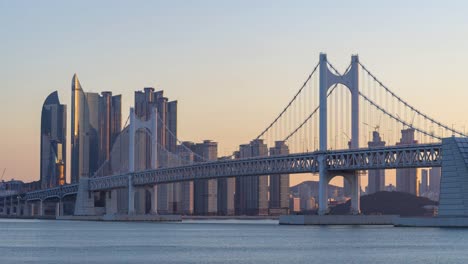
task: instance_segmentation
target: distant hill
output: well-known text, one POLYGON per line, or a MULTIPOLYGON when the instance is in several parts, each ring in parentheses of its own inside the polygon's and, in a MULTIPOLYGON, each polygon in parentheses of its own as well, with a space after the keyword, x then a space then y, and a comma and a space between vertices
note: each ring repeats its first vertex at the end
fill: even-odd
MULTIPOLYGON (((302 185, 307 185, 310 189, 312 194, 318 194, 318 190, 319 182, 317 181, 305 181, 301 183, 290 187, 290 192, 293 193, 298 193, 299 191, 299 187, 302 185)), ((339 196, 342 196, 343 194, 343 187, 341 187, 333 185, 328 185, 328 192, 330 196, 335 190, 337 191, 339 196)))
MULTIPOLYGON (((377 214, 382 215, 420 216, 426 215, 427 211, 423 206, 437 206, 439 203, 424 197, 418 197, 409 193, 399 192, 392 192, 382 191, 369 195, 361 196, 361 213, 368 215, 377 214)), ((348 214, 350 209, 350 199, 346 203, 340 204, 330 209, 330 214, 348 214)))

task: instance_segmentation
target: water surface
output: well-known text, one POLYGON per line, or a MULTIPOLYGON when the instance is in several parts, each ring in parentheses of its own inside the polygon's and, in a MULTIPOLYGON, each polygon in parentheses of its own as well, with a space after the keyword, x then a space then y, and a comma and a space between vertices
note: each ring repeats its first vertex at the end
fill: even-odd
POLYGON ((468 263, 468 229, 416 228, 396 228, 389 226, 279 226, 275 220, 196 220, 179 223, 96 222, 0 219, 0 263, 235 263, 429 263, 468 263))

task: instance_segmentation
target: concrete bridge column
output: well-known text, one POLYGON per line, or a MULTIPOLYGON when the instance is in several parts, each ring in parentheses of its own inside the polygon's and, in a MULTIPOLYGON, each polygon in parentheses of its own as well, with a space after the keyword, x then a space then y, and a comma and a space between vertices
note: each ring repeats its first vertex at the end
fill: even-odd
POLYGON ((106 202, 105 200, 106 208, 106 214, 111 215, 117 214, 117 190, 111 190, 106 192, 106 202))
POLYGON ((9 215, 14 215, 14 208, 13 201, 13 197, 10 197, 10 210, 9 215))
POLYGON ((155 185, 152 187, 151 196, 151 209, 150 213, 156 215, 158 214, 157 209, 157 195, 158 197, 157 190, 157 185, 155 185))
POLYGON ((324 154, 320 154, 318 158, 319 168, 319 207, 318 214, 320 215, 324 215, 328 213, 328 172, 326 168, 326 155, 324 154))
POLYGON ((16 216, 20 216, 21 214, 21 202, 19 196, 17 198, 16 214, 16 216))
POLYGON ((60 216, 63 216, 64 214, 64 203, 62 199, 61 198, 59 205, 60 203, 60 216))
POLYGON ((60 202, 57 202, 55 208, 56 206, 55 211, 55 216, 56 218, 60 216, 60 202))
POLYGON ((2 214, 5 215, 6 215, 6 197, 3 197, 3 210, 2 214))
POLYGON ((132 180, 132 174, 128 175, 128 214, 131 215, 135 214, 135 205, 134 200, 135 194, 133 185, 132 180))
POLYGON ((360 208, 360 176, 358 171, 356 171, 350 175, 351 181, 351 213, 354 214, 359 214, 361 213, 360 208))
POLYGON ((44 216, 43 200, 40 200, 38 214, 38 216, 44 216))
POLYGON ((35 205, 33 201, 30 206, 31 206, 30 211, 30 216, 33 217, 35 216, 35 205))
POLYGON ((55 213, 55 215, 56 217, 63 216, 63 202, 61 198, 56 204, 55 213))

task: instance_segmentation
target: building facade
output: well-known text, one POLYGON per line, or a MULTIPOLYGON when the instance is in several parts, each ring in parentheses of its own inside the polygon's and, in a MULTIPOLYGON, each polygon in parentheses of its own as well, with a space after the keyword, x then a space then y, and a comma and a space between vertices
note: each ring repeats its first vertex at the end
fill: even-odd
MULTIPOLYGON (((418 186, 417 182, 418 176, 418 168, 405 168, 403 169, 396 169, 396 185, 397 191, 409 193, 414 195, 418 195, 418 186)), ((410 128, 401 130, 402 136, 400 140, 396 145, 412 145, 417 144, 417 142, 414 135, 415 131, 413 128, 410 128)))
POLYGON ((65 184, 66 180, 66 130, 67 128, 66 123, 67 110, 65 105, 60 104, 57 91, 55 91, 47 97, 43 105, 41 114, 40 157, 40 181, 42 189, 51 188, 65 184))
MULTIPOLYGON (((289 213, 289 174, 282 174, 278 175, 270 175, 270 194, 269 209, 270 215, 283 215, 289 213)), ((284 141, 276 141, 274 147, 270 148, 270 155, 282 155, 289 154, 289 149, 284 141)))
MULTIPOLYGON (((268 215, 268 176, 256 176, 240 177, 236 178, 235 189, 236 187, 235 196, 235 209, 236 215, 268 215)), ((264 156, 268 156, 268 149, 266 144, 260 139, 250 141, 250 144, 241 145, 238 154, 238 158, 244 158, 264 156)))
MULTIPOLYGON (((385 170, 380 169, 382 170, 369 170, 368 173, 368 183, 367 194, 372 194, 377 192, 382 191, 385 189, 385 170)), ((372 136, 372 141, 368 141, 368 147, 371 148, 381 147, 385 146, 386 142, 382 140, 378 131, 373 131, 372 136)))
MULTIPOLYGON (((216 215, 218 207, 217 202, 217 190, 218 184, 216 179, 209 180, 197 180, 193 182, 194 192, 194 215, 216 215)), ((194 159, 195 162, 213 161, 217 160, 218 152, 218 143, 210 140, 205 140, 201 143, 197 143, 190 146, 190 147, 195 154, 194 159)))
POLYGON ((97 93, 85 93, 80 83, 76 74, 74 74, 72 81, 71 145, 71 183, 77 183, 80 177, 88 177, 94 175, 105 163, 110 157, 110 153, 114 142, 121 130, 121 95, 114 96, 109 92, 103 92, 101 96, 97 93))

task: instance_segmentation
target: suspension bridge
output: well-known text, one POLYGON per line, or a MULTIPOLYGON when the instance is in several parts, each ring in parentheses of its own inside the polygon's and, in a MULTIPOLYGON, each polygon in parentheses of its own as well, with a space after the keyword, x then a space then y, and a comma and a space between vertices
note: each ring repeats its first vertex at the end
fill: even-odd
POLYGON ((133 109, 130 109, 129 123, 122 132, 128 134, 128 164, 122 164, 120 169, 110 174, 98 173, 91 177, 81 177, 79 184, 71 184, 55 188, 1 197, 0 208, 4 214, 15 212, 26 214, 35 212, 34 205, 39 206, 39 215, 43 213, 43 202, 49 199, 57 200, 57 213, 61 214, 62 199, 76 195, 74 215, 116 214, 116 190, 125 189, 128 194, 128 215, 135 214, 134 188, 147 188, 151 190, 151 212, 157 212, 157 185, 202 179, 212 179, 266 175, 317 173, 319 177, 319 214, 326 214, 328 210, 327 184, 336 176, 343 176, 351 186, 351 209, 354 214, 360 214, 360 178, 364 171, 379 169, 442 167, 442 173, 439 216, 468 216, 468 142, 466 134, 431 117, 402 98, 387 86, 360 61, 358 55, 352 55, 349 67, 341 74, 327 59, 326 54, 321 53, 317 63, 293 97, 272 121, 253 140, 262 140, 270 146, 276 141, 285 141, 289 147, 289 153, 279 155, 271 153, 267 156, 243 158, 230 157, 220 160, 195 163, 188 161, 158 144, 157 139, 158 126, 163 125, 155 109, 150 119, 144 121, 137 118, 133 109), (135 170, 135 132, 144 129, 151 137, 151 169, 135 170), (369 147, 371 133, 379 130, 387 146, 369 147), (105 192, 104 212, 96 210, 92 192, 105 192), (410 142, 402 142, 399 135, 402 129, 410 130, 414 135, 410 142), (163 155, 165 160, 172 160, 161 165, 163 155))

